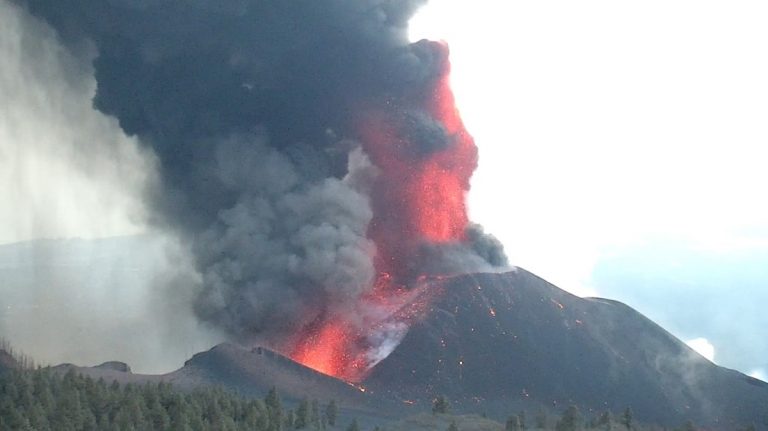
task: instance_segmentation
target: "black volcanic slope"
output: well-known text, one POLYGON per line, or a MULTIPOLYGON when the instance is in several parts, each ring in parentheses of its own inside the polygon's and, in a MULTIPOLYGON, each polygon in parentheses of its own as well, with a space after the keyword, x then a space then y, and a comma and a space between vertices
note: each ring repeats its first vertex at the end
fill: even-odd
POLYGON ((454 402, 458 410, 481 411, 500 416, 514 413, 522 407, 528 410, 543 407, 560 411, 570 404, 579 405, 583 412, 610 410, 618 412, 630 405, 639 421, 677 425, 688 419, 715 429, 732 430, 754 421, 760 429, 768 429, 768 385, 737 372, 714 365, 657 325, 626 305, 605 299, 583 299, 572 295, 522 269, 505 274, 478 274, 456 277, 442 282, 444 293, 421 322, 415 324, 398 348, 376 367, 364 383, 379 393, 386 392, 404 401, 425 405, 436 395, 444 394, 454 402))

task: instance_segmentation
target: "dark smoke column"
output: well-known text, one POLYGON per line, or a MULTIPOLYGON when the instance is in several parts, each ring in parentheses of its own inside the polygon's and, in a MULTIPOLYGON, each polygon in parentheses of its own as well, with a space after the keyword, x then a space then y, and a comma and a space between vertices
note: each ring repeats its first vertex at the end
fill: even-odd
POLYGON ((468 222, 464 199, 477 158, 475 145, 461 122, 448 85, 449 62, 446 45, 423 41, 411 45, 406 38, 407 21, 422 0, 17 0, 57 29, 62 39, 77 53, 97 52, 92 64, 98 87, 93 105, 118 119, 126 133, 136 135, 157 154, 162 185, 146 195, 158 226, 174 231, 190 248, 203 281, 195 306, 198 316, 241 343, 266 343, 319 371, 356 381, 397 342, 418 307, 406 307, 424 275, 493 269, 506 263, 497 242, 468 222))

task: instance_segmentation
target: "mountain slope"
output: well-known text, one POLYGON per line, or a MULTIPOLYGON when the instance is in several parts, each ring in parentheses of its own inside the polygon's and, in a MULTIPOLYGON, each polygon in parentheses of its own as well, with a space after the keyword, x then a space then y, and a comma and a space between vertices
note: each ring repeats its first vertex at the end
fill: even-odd
POLYGON ((194 355, 181 369, 164 376, 165 380, 183 387, 206 385, 220 385, 248 396, 263 396, 272 386, 277 387, 282 396, 297 400, 305 397, 326 400, 334 399, 346 405, 363 406, 369 404, 369 398, 360 388, 310 369, 268 349, 260 347, 249 349, 229 343, 223 343, 205 352, 194 355))
POLYGON ((583 412, 609 410, 617 412, 631 405, 638 419, 651 423, 677 425, 687 419, 719 429, 730 430, 751 422, 761 425, 768 412, 768 385, 737 372, 718 367, 696 353, 665 330, 624 304, 604 299, 584 299, 571 295, 522 269, 506 274, 475 274, 456 277, 442 282, 443 295, 434 304, 425 319, 415 324, 398 348, 375 368, 364 384, 408 401, 426 405, 435 395, 444 394, 462 411, 482 411, 501 416, 515 412, 517 408, 535 409, 545 407, 558 411, 570 404, 580 405, 583 412))
POLYGON ((283 399, 291 405, 304 398, 315 399, 323 403, 334 400, 338 403, 344 416, 354 416, 358 414, 371 418, 383 417, 387 414, 391 415, 395 402, 378 397, 358 386, 353 385, 315 371, 265 348, 257 347, 250 349, 230 343, 222 343, 207 351, 196 354, 179 369, 170 373, 159 375, 137 374, 131 372, 127 364, 114 361, 91 367, 83 367, 65 363, 53 368, 62 374, 72 370, 79 374, 87 375, 95 379, 101 378, 108 382, 114 381, 137 384, 166 382, 181 390, 191 390, 208 387, 220 387, 247 397, 263 398, 272 387, 276 388, 283 399))

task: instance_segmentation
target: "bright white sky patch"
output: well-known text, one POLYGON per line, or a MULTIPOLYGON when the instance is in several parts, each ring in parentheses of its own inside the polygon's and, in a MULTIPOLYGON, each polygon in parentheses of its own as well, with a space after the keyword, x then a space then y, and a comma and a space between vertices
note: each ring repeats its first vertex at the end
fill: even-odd
POLYGON ((760 1, 656 0, 637 2, 548 0, 531 2, 432 0, 411 23, 412 38, 446 39, 451 44, 454 88, 463 115, 480 148, 481 160, 470 197, 472 217, 503 241, 514 264, 525 267, 567 289, 579 290, 604 247, 637 242, 649 234, 684 236, 715 245, 740 243, 754 231, 767 232, 768 200, 762 198, 768 174, 765 168, 768 108, 768 30, 768 3, 760 1))
POLYGON ((765 370, 761 369, 756 369, 758 370, 753 370, 749 375, 754 378, 761 380, 765 382, 768 382, 768 374, 765 370))
POLYGON ((705 338, 698 338, 687 341, 686 344, 698 353, 710 361, 714 363, 715 353, 715 347, 705 338))

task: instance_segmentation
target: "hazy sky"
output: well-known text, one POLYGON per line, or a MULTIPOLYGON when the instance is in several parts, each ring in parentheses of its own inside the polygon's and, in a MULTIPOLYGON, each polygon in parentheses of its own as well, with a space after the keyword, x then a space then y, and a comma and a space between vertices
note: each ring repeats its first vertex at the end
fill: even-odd
POLYGON ((685 339, 708 338, 694 344, 714 349, 716 361, 757 373, 768 364, 768 321, 754 304, 768 301, 768 274, 753 269, 768 266, 768 202, 765 198, 768 115, 768 4, 760 1, 530 1, 526 2, 434 0, 412 21, 412 38, 443 38, 451 44, 454 86, 462 113, 481 150, 481 160, 470 197, 473 217, 503 241, 513 263, 527 268, 567 290, 581 294, 596 294, 625 300, 685 339))
MULTIPOLYGON (((481 160, 470 197, 472 217, 504 242, 512 263, 526 268, 567 290, 582 295, 600 295, 625 301, 686 340, 702 338, 697 345, 714 350, 714 361, 752 374, 768 371, 768 320, 756 305, 768 300, 768 223, 766 151, 768 106, 768 5, 758 1, 549 1, 433 0, 412 22, 412 38, 446 39, 452 46, 453 85, 463 115, 480 148, 481 160)), ((0 0, 0 152, 0 244, 40 237, 96 237, 141 232, 143 212, 137 196, 151 176, 151 156, 137 151, 135 142, 122 134, 115 121, 90 108, 95 84, 86 58, 76 58, 61 48, 51 31, 0 0), (76 151, 82 141, 93 142, 86 152, 76 151)))
POLYGON ((87 58, 78 58, 60 46, 54 31, 6 1, 0 2, 0 124, 0 244, 40 237, 97 237, 140 232, 143 213, 138 197, 140 189, 150 175, 151 169, 147 169, 149 157, 138 150, 135 140, 125 136, 115 120, 93 110, 91 100, 97 86, 87 58))

